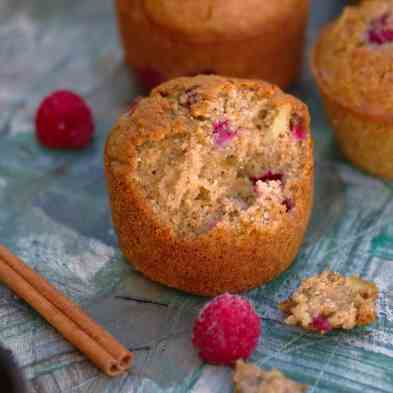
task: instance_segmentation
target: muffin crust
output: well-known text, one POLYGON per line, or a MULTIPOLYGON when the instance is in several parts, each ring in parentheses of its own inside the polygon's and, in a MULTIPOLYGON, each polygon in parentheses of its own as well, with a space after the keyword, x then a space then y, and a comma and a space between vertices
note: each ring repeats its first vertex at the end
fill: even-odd
POLYGON ((227 291, 235 292, 251 288, 268 281, 287 268, 295 256, 303 238, 311 210, 313 191, 313 163, 308 111, 302 103, 271 85, 258 81, 231 79, 213 76, 199 76, 192 78, 180 78, 159 86, 150 96, 139 101, 132 111, 121 117, 108 138, 105 154, 105 166, 114 224, 121 248, 128 259, 137 269, 153 280, 193 293, 211 295, 227 291), (304 134, 299 137, 300 128, 304 134))

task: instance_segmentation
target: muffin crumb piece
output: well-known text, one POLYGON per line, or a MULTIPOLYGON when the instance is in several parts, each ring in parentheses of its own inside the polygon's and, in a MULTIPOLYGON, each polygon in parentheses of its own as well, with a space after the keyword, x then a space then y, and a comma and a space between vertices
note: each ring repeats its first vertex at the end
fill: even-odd
POLYGON ((263 370, 252 364, 239 360, 236 364, 235 372, 233 377, 235 385, 235 393, 305 393, 309 386, 300 384, 288 378, 278 370, 274 369, 270 371, 263 370))
POLYGON ((326 271, 316 276, 310 277, 304 280, 299 287, 290 298, 279 305, 280 309, 288 315, 285 322, 290 325, 298 325, 307 330, 317 331, 323 334, 337 328, 347 329, 351 329, 357 326, 369 324, 376 320, 376 301, 378 297, 378 289, 375 284, 364 280, 356 276, 346 277, 334 272, 330 272, 326 271))

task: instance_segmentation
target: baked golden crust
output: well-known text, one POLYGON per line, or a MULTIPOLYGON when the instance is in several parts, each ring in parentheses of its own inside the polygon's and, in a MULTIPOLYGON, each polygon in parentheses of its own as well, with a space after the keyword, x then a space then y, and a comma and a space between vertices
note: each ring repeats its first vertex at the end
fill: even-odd
POLYGON ((346 157, 356 165, 370 173, 388 179, 393 179, 393 164, 391 159, 393 152, 393 71, 391 65, 393 61, 393 47, 392 43, 377 44, 370 41, 370 32, 377 20, 393 12, 393 0, 369 0, 357 6, 347 7, 339 19, 323 29, 312 53, 311 67, 322 96, 329 118, 333 126, 339 146, 346 157))
POLYGON ((151 69, 160 74, 162 81, 185 75, 194 75, 209 71, 213 73, 230 76, 263 79, 282 86, 288 85, 296 76, 302 61, 302 54, 304 35, 309 9, 309 0, 286 0, 279 2, 260 2, 256 0, 239 1, 235 0, 225 1, 171 1, 159 2, 152 0, 116 0, 119 27, 125 51, 126 62, 134 69, 139 70, 151 69))
POLYGON ((269 281, 288 268, 295 257, 302 242, 311 211, 313 195, 313 172, 312 141, 309 128, 309 114, 304 104, 294 98, 284 94, 278 88, 263 82, 257 81, 233 79, 211 76, 200 76, 193 78, 179 78, 165 84, 154 90, 149 97, 140 101, 136 110, 121 117, 109 135, 105 151, 105 170, 112 211, 113 223, 118 236, 120 248, 133 266, 152 280, 192 293, 204 295, 213 295, 227 291, 236 292, 252 288, 269 281), (186 90, 194 84, 201 86, 203 95, 207 100, 212 99, 227 85, 233 85, 240 89, 245 88, 253 89, 284 104, 291 104, 304 119, 304 124, 308 138, 304 141, 305 163, 293 187, 294 208, 287 214, 283 214, 277 224, 262 226, 246 223, 236 228, 230 225, 218 225, 205 233, 191 237, 180 236, 169 224, 163 222, 148 202, 137 180, 137 172, 138 147, 148 141, 157 141, 186 127, 173 113, 168 99, 162 96, 162 91, 180 88, 186 90))
POLYGON ((340 149, 347 158, 360 168, 371 174, 382 177, 389 180, 393 179, 393 124, 389 122, 371 120, 366 116, 361 116, 341 106, 327 96, 323 94, 324 104, 330 120, 335 131, 335 136, 340 149))

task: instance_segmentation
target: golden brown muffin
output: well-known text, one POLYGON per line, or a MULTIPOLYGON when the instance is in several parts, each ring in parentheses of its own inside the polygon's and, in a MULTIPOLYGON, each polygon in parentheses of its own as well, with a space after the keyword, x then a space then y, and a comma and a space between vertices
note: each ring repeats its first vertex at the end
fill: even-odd
POLYGON ((329 25, 323 30, 313 51, 312 66, 315 77, 320 90, 339 145, 346 157, 359 167, 373 174, 389 179, 393 179, 393 25, 393 0, 370 0, 362 2, 359 6, 347 7, 337 21, 329 25))
POLYGON ((247 78, 256 78, 266 80, 284 87, 294 80, 302 62, 302 50, 309 9, 309 0, 284 0, 278 1, 240 0, 167 0, 163 1, 151 0, 116 0, 118 23, 125 51, 126 61, 139 76, 146 86, 150 88, 164 81, 175 77, 202 74, 216 74, 247 78))
POLYGON ((260 81, 233 79, 215 76, 199 76, 172 80, 154 89, 149 97, 141 99, 115 125, 107 140, 105 155, 105 167, 114 225, 122 251, 136 269, 155 281, 196 294, 213 295, 227 291, 236 292, 255 287, 272 279, 287 268, 295 257, 302 242, 311 211, 313 194, 313 162, 308 110, 304 104, 274 86, 260 81))

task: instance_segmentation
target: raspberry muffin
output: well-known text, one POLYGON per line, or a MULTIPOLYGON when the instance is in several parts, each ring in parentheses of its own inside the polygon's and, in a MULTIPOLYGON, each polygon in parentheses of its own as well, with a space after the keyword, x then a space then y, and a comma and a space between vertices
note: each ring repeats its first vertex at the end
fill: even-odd
POLYGON ((339 18, 323 30, 313 51, 312 62, 313 72, 320 90, 339 145, 345 156, 356 165, 370 173, 388 179, 393 179, 393 70, 392 66, 393 60, 393 0, 370 0, 362 2, 357 6, 347 7, 339 18))
POLYGON ((152 91, 149 97, 141 99, 119 120, 108 137, 105 153, 105 167, 114 225, 122 251, 136 269, 155 281, 196 294, 213 295, 227 291, 234 292, 246 290, 271 280, 288 267, 295 257, 302 242, 309 218, 313 194, 313 162, 308 110, 304 104, 272 85, 260 81, 233 79, 215 76, 198 76, 176 79, 163 84, 152 91))
POLYGON ((239 77, 265 79, 282 87, 289 84, 296 76, 302 61, 302 53, 305 30, 309 11, 309 0, 291 0, 271 1, 249 0, 245 1, 233 0, 181 0, 167 0, 163 1, 151 0, 116 0, 116 4, 119 28, 125 52, 126 61, 148 88, 175 77, 202 74, 218 74, 239 77))

